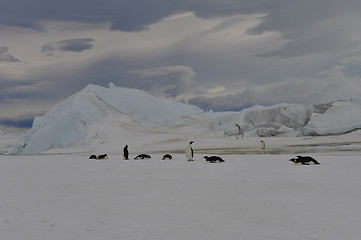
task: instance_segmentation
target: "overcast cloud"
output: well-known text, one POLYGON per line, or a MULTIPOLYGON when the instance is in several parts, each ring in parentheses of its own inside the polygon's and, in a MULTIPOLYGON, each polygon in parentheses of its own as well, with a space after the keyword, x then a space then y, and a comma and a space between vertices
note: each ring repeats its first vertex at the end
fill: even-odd
POLYGON ((90 83, 107 86, 110 81, 119 86, 144 90, 156 96, 184 101, 197 105, 206 110, 237 110, 257 104, 268 105, 282 102, 308 104, 361 96, 361 15, 361 2, 357 0, 293 0, 226 0, 222 1, 210 0, 71 0, 1 0, 0 5, 0 116, 0 125, 6 125, 21 126, 22 119, 27 127, 31 118, 46 111, 50 106, 80 90, 90 83))
POLYGON ((88 38, 82 38, 78 39, 70 39, 54 42, 47 43, 45 44, 41 47, 41 51, 49 56, 58 51, 80 52, 90 49, 94 46, 93 45, 92 42, 95 40, 88 38))
POLYGON ((0 62, 19 62, 19 60, 12 56, 8 54, 7 55, 8 48, 6 47, 0 47, 0 62))

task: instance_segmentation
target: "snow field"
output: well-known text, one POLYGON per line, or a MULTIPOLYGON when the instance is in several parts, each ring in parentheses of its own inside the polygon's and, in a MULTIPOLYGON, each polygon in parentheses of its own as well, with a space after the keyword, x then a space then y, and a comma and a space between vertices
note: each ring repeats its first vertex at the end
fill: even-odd
POLYGON ((205 162, 202 154, 196 154, 194 162, 187 162, 184 154, 173 154, 173 160, 161 160, 162 154, 152 154, 151 160, 134 160, 124 161, 120 155, 110 155, 108 160, 89 160, 87 155, 60 155, 20 156, 0 156, 0 212, 0 231, 1 239, 8 240, 22 239, 33 240, 74 239, 78 240, 107 239, 208 239, 286 239, 359 239, 361 232, 359 225, 361 218, 361 209, 359 205, 361 194, 360 162, 358 156, 311 155, 322 164, 315 166, 292 165, 288 160, 295 155, 222 155, 226 162, 213 164, 205 162))

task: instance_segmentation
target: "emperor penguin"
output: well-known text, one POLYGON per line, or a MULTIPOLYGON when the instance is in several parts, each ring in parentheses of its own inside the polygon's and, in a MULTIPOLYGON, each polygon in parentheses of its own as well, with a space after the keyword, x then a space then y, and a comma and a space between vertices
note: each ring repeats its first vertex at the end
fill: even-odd
POLYGON ((222 163, 220 162, 225 162, 221 157, 217 156, 213 156, 207 157, 209 156, 204 156, 204 157, 206 160, 206 162, 215 163, 219 162, 222 163))
POLYGON ((129 160, 129 156, 128 145, 125 145, 124 149, 123 147, 123 152, 124 160, 129 160))
POLYGON ((186 149, 186 156, 188 161, 193 161, 193 152, 192 145, 190 145, 194 142, 192 141, 190 141, 189 144, 186 149))
POLYGON ((265 143, 262 139, 261 142, 261 149, 264 149, 262 150, 266 149, 265 143))
POLYGON ((319 165, 320 163, 316 160, 313 158, 309 156, 300 156, 300 155, 296 157, 289 160, 290 161, 294 163, 296 165, 312 165, 310 164, 315 165, 319 165))
POLYGON ((146 154, 141 154, 137 155, 134 159, 136 160, 143 159, 149 159, 152 157, 150 155, 146 154))
POLYGON ((165 154, 162 159, 163 160, 171 160, 172 158, 173 157, 169 154, 165 154))
POLYGON ((104 160, 108 159, 108 158, 107 154, 102 154, 104 155, 99 155, 97 159, 100 160, 104 160))

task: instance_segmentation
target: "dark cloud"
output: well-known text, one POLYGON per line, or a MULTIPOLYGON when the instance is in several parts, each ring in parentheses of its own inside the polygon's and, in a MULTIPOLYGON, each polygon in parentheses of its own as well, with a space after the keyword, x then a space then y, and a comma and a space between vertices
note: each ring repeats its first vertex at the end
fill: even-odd
POLYGON ((248 34, 261 34, 266 32, 275 31, 281 33, 284 39, 289 41, 279 48, 256 56, 265 57, 277 57, 284 58, 295 57, 326 52, 330 52, 347 48, 352 49, 356 44, 359 45, 360 41, 353 38, 351 33, 360 28, 355 25, 354 29, 350 29, 355 23, 361 20, 359 13, 361 6, 360 2, 357 0, 338 1, 334 0, 319 0, 315 1, 309 0, 304 1, 275 1, 280 3, 277 8, 271 8, 265 11, 266 15, 262 19, 260 24, 248 30, 248 34), (353 20, 347 19, 351 16, 355 16, 353 20))
MULTIPOLYGON (((214 0, 120 0, 105 0, 100 2, 93 0, 65 0, 61 1, 53 0, 2 0, 0 4, 0 24, 30 28, 44 31, 42 24, 48 21, 59 21, 91 23, 109 23, 112 30, 132 32, 147 30, 150 25, 174 14, 186 12, 192 12, 202 18, 213 18, 238 14, 247 15, 260 13, 264 15, 260 24, 249 30, 248 34, 261 34, 267 32, 280 32, 289 42, 277 50, 271 51, 258 56, 267 57, 278 56, 283 58, 314 53, 316 51, 330 51, 340 46, 349 44, 351 40, 346 37, 340 39, 340 35, 335 34, 335 30, 330 31, 326 30, 333 27, 326 23, 331 19, 340 18, 351 15, 357 16, 354 22, 360 22, 359 12, 361 7, 359 0, 306 0, 300 1, 278 0, 226 0, 222 1, 214 0)), ((76 51, 82 48, 78 47, 73 48, 69 45, 68 51, 76 51)))
POLYGON ((34 117, 36 116, 31 116, 33 117, 15 118, 4 118, 0 119, 0 125, 7 127, 22 128, 31 128, 33 123, 34 117))
POLYGON ((51 55, 58 51, 77 52, 81 52, 85 50, 91 49, 93 46, 92 42, 94 42, 94 40, 90 38, 80 38, 76 39, 69 39, 55 42, 51 42, 43 45, 41 49, 42 52, 45 53, 50 56, 51 55))
POLYGON ((32 83, 28 81, 14 81, 9 79, 7 80, 6 81, 4 76, 0 75, 1 82, 0 95, 0 102, 3 104, 10 104, 15 102, 19 100, 20 99, 24 99, 30 97, 28 93, 21 93, 13 90, 18 86, 30 86, 34 83, 32 83))
MULTIPOLYGON (((188 100, 188 103, 199 107, 206 111, 212 110, 215 111, 239 111, 244 108, 248 107, 252 104, 254 104, 253 100, 255 100, 255 92, 249 89, 241 93, 224 96, 208 97, 204 96, 200 96, 194 97, 188 100)), ((259 103, 259 101, 255 101, 255 103, 259 103)))
POLYGON ((12 56, 8 54, 7 55, 8 49, 8 47, 0 47, 0 62, 20 62, 19 60, 12 56))
MULTIPOLYGON (((308 104, 323 103, 338 100, 346 99, 352 96, 359 96, 360 92, 360 83, 358 78, 348 78, 340 75, 344 68, 340 68, 337 70, 330 70, 336 73, 330 74, 327 78, 321 79, 314 78, 306 79, 298 79, 291 81, 291 80, 269 84, 267 87, 263 86, 260 87, 254 86, 246 88, 238 93, 220 96, 211 97, 205 96, 199 96, 189 99, 189 103, 200 107, 205 110, 224 111, 237 111, 251 106, 258 105, 268 106, 280 103, 297 103, 308 104)), ((328 74, 327 72, 322 74, 328 74)))
POLYGON ((168 66, 162 67, 128 71, 131 75, 130 81, 137 82, 137 88, 141 89, 154 95, 175 98, 180 94, 188 90, 192 86, 193 80, 196 74, 191 67, 184 66, 168 66))

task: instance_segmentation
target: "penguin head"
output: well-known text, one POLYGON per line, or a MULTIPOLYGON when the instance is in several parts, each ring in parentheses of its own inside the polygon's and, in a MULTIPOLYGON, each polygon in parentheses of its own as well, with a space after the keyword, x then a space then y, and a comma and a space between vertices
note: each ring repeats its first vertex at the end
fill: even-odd
POLYGON ((195 141, 190 141, 189 144, 191 144, 195 141))
POLYGON ((204 156, 203 159, 204 157, 207 161, 208 157, 209 156, 204 156))

